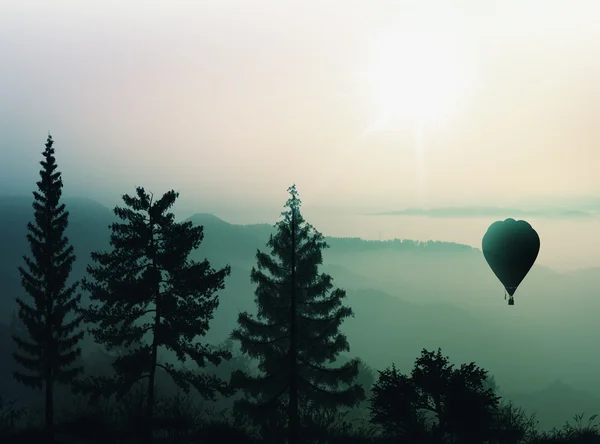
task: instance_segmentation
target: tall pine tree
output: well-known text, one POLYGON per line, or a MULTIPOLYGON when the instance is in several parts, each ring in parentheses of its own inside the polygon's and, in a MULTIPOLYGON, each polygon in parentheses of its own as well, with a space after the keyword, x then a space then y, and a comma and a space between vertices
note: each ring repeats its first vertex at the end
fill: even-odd
POLYGON ((24 373, 19 371, 14 373, 15 380, 34 388, 45 388, 45 426, 49 442, 53 441, 53 390, 56 383, 69 384, 83 368, 75 364, 81 353, 79 343, 84 334, 78 329, 82 319, 78 312, 81 296, 77 291, 78 283, 67 284, 75 258, 74 250, 64 233, 68 225, 69 214, 60 202, 63 183, 57 168, 52 138, 49 134, 43 155, 42 168, 40 172, 41 180, 37 182, 38 191, 33 192, 34 198, 33 206, 35 223, 28 223, 28 237, 32 258, 24 256, 25 267, 19 267, 23 287, 30 297, 28 302, 17 297, 19 318, 25 326, 25 335, 12 337, 21 352, 13 353, 15 361, 29 372, 24 373))
POLYGON ((322 263, 322 250, 328 247, 323 236, 304 220, 300 212, 301 202, 294 185, 287 190, 290 194, 282 220, 276 224, 277 232, 269 238, 267 245, 271 250, 271 255, 257 251, 257 267, 251 270, 251 281, 257 285, 255 292, 258 316, 252 316, 245 311, 238 316, 238 328, 233 331, 232 338, 239 341, 243 352, 259 360, 260 376, 251 376, 238 371, 232 375, 232 385, 245 390, 247 397, 237 402, 236 409, 250 413, 287 405, 288 443, 296 443, 300 432, 299 405, 327 407, 354 406, 364 398, 364 389, 355 383, 359 361, 355 359, 339 367, 332 366, 340 352, 349 351, 348 339, 338 330, 344 319, 353 315, 352 309, 341 304, 346 295, 342 289, 333 289, 332 277, 317 270, 322 263))
POLYGON ((189 259, 190 253, 199 246, 203 238, 203 226, 193 227, 191 222, 175 223, 173 213, 168 212, 178 198, 178 193, 169 191, 156 201, 139 186, 136 196, 123 195, 126 208, 116 207, 113 212, 124 222, 111 224, 111 252, 92 252, 94 264, 87 268, 92 280, 84 279, 83 286, 90 294, 92 304, 84 312, 87 321, 92 324, 91 332, 98 343, 105 346, 107 350, 119 349, 124 352, 113 361, 114 378, 101 377, 87 378, 78 388, 95 396, 116 394, 122 397, 136 382, 147 379, 147 387, 145 440, 151 440, 151 428, 155 398, 155 376, 157 368, 166 371, 178 386, 187 392, 192 386, 206 397, 213 398, 216 392, 227 393, 228 384, 214 376, 205 375, 159 361, 158 350, 160 346, 174 353, 178 361, 184 363, 189 359, 202 369, 207 361, 217 365, 231 355, 226 351, 213 349, 197 340, 205 335, 219 302, 217 292, 224 288, 224 278, 230 274, 229 265, 215 272, 207 260, 196 262, 189 259))

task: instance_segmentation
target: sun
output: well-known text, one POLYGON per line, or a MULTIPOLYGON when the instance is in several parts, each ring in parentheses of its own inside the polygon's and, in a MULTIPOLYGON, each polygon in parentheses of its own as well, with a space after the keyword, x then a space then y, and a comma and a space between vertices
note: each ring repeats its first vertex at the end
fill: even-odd
POLYGON ((366 98, 372 105, 375 117, 370 130, 389 129, 396 124, 414 123, 420 127, 445 121, 453 117, 465 105, 469 90, 474 81, 473 73, 469 65, 465 48, 458 39, 450 35, 432 32, 400 31, 382 33, 375 38, 369 50, 369 58, 363 77, 363 86, 366 98))

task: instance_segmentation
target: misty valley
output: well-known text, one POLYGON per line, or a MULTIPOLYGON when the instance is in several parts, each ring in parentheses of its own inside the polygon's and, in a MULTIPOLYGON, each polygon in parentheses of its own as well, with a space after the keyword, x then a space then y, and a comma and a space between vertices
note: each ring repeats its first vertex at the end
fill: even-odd
POLYGON ((228 441, 242 443, 399 443, 514 444, 599 442, 595 415, 600 409, 600 356, 595 352, 600 304, 595 296, 600 280, 596 268, 561 274, 536 263, 515 293, 516 305, 507 307, 503 288, 489 268, 480 249, 456 243, 399 239, 380 241, 324 236, 303 217, 299 191, 291 185, 282 215, 267 224, 235 225, 202 211, 182 221, 170 210, 179 195, 174 191, 157 194, 143 188, 125 191, 123 202, 112 210, 88 198, 62 197, 63 181, 49 135, 34 198, 21 196, 0 196, 0 427, 2 442, 116 443, 121 442, 207 443, 228 441))

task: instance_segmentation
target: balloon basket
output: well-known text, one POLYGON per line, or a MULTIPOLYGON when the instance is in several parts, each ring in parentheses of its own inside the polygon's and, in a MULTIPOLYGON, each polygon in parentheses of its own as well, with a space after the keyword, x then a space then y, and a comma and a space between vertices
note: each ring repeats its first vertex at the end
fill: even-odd
POLYGON ((511 296, 511 298, 509 298, 508 303, 509 306, 514 305, 514 300, 511 296))

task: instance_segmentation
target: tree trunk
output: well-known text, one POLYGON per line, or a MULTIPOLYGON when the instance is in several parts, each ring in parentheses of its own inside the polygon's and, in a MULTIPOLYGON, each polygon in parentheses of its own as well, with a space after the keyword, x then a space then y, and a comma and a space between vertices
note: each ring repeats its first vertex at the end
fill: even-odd
POLYGON ((295 262, 296 250, 296 222, 295 215, 296 209, 292 206, 292 230, 291 228, 292 237, 291 242, 292 246, 291 271, 292 276, 290 325, 290 353, 289 396, 288 431, 289 433, 288 444, 297 444, 299 440, 298 434, 300 430, 298 412, 298 390, 297 367, 297 336, 296 313, 296 266, 295 262))
MULTIPOLYGON (((45 433, 48 444, 54 444, 53 415, 53 364, 58 360, 58 348, 55 343, 53 335, 52 322, 53 303, 54 298, 52 292, 48 289, 52 288, 51 275, 49 272, 46 276, 46 324, 45 328, 47 336, 45 345, 46 349, 45 364, 44 362, 45 370, 44 380, 45 386, 45 433)), ((52 271, 51 262, 47 268, 52 271)))
MULTIPOLYGON (((152 234, 151 244, 152 258, 152 265, 155 272, 158 276, 156 280, 155 297, 155 316, 153 332, 153 340, 151 350, 147 400, 146 411, 146 418, 144 432, 144 440, 146 444, 151 444, 153 439, 153 409, 155 401, 155 378, 157 359, 158 336, 159 332, 160 324, 160 270, 157 269, 156 258, 157 250, 156 252, 154 235, 152 234)), ((150 219, 150 228, 153 232, 154 226, 153 221, 150 219)))
POLYGON ((156 332, 160 322, 158 308, 157 309, 154 326, 155 330, 151 351, 151 360, 149 373, 148 389, 146 411, 146 418, 144 432, 144 440, 146 444, 151 444, 153 436, 153 431, 152 427, 153 423, 153 410, 155 399, 155 378, 157 358, 157 347, 156 332))
POLYGON ((54 443, 53 415, 53 382, 49 370, 46 376, 45 387, 45 432, 47 439, 48 444, 54 443))

